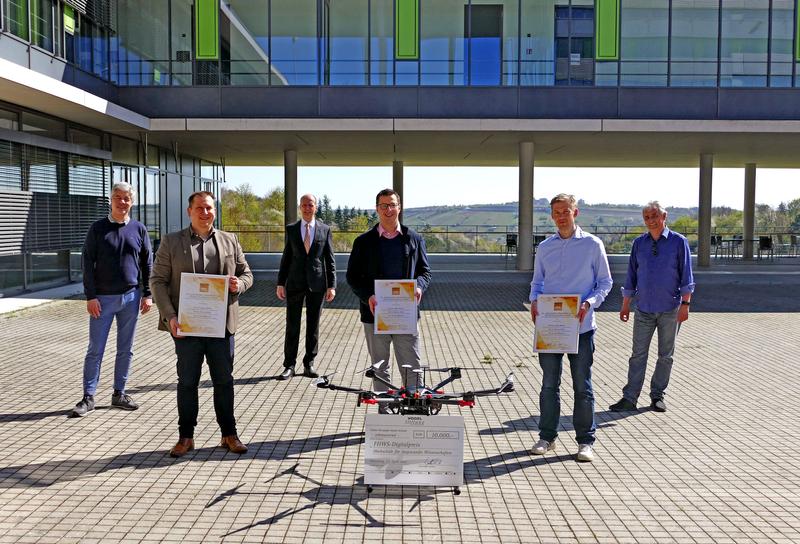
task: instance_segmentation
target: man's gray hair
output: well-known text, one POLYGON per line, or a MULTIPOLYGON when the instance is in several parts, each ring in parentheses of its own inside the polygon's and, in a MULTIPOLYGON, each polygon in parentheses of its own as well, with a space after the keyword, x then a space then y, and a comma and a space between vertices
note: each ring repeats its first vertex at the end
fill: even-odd
POLYGON ((551 199, 550 204, 551 209, 556 202, 565 202, 572 208, 576 208, 577 203, 574 195, 564 193, 560 193, 551 199))
POLYGON ((649 202, 643 207, 643 212, 647 210, 653 209, 657 210, 659 214, 664 214, 666 211, 659 201, 655 200, 649 202))
POLYGON ((125 182, 117 182, 112 185, 110 195, 112 196, 117 191, 127 192, 130 196, 134 201, 136 197, 136 193, 134 189, 129 183, 125 182))

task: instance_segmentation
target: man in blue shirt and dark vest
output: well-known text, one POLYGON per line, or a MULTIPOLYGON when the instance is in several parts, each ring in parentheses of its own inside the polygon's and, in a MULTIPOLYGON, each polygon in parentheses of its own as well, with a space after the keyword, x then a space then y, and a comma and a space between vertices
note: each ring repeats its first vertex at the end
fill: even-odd
MULTIPOLYGON (((591 367, 593 363, 595 320, 594 311, 604 301, 612 286, 612 280, 603 243, 600 239, 582 230, 575 222, 579 213, 574 196, 562 193, 551 199, 551 217, 559 231, 538 246, 530 292, 531 316, 535 324, 538 315, 537 300, 539 295, 579 293, 582 302, 578 312, 579 326, 578 353, 568 355, 574 391, 573 423, 579 448, 576 459, 582 462, 592 462, 594 457, 593 450, 596 429, 591 367)), ((532 454, 541 455, 554 449, 560 417, 560 390, 563 353, 538 353, 538 359, 543 372, 540 396, 539 440, 532 449, 532 454)))
POLYGON ((147 313, 152 305, 149 282, 152 265, 151 245, 146 227, 129 216, 135 197, 134 189, 128 183, 120 182, 113 185, 111 195, 111 211, 108 216, 93 223, 88 231, 82 255, 84 289, 90 318, 89 344, 84 363, 83 378, 83 397, 70 414, 74 417, 80 417, 95 409, 94 397, 98 384, 102 359, 112 322, 117 319, 117 338, 114 385, 111 406, 125 410, 137 410, 139 405, 124 392, 132 359, 132 346, 139 313, 147 313))
MULTIPOLYGON (((376 209, 380 223, 354 240, 345 278, 360 301, 360 311, 368 350, 372 364, 382 361, 387 362, 375 371, 378 376, 390 382, 389 364, 390 346, 394 344, 396 362, 401 368, 404 386, 415 383, 416 375, 413 371, 419 368, 420 359, 419 346, 419 334, 374 334, 374 315, 376 304, 375 279, 416 279, 416 299, 418 305, 431 280, 431 269, 428 262, 424 240, 418 233, 399 222, 400 206, 399 194, 392 189, 384 189, 376 196, 376 209)), ((374 380, 374 391, 385 391, 386 386, 374 380)), ((388 413, 382 404, 379 408, 380 413, 388 413)))
POLYGON ((658 330, 658 357, 650 385, 651 408, 659 413, 667 410, 664 398, 671 373, 676 336, 681 322, 688 320, 690 300, 695 286, 692 271, 690 250, 687 239, 666 227, 667 213, 658 201, 652 201, 643 208, 643 218, 648 231, 634 240, 630 256, 626 282, 623 288, 623 302, 619 317, 624 323, 629 320, 631 299, 636 297, 636 308, 634 320, 632 354, 629 360, 628 380, 623 390, 623 399, 609 407, 612 412, 637 411, 637 400, 643 387, 650 343, 654 333, 658 330))

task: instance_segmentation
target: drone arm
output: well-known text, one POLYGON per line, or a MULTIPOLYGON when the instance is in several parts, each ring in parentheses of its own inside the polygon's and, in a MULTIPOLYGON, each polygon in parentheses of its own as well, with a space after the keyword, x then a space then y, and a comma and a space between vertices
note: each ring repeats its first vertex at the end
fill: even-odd
POLYGON ((450 376, 432 388, 434 390, 439 390, 446 385, 450 384, 456 380, 461 378, 461 368, 450 368, 450 376))
POLYGON ((365 372, 365 376, 374 380, 386 386, 391 390, 399 390, 400 388, 391 383, 380 376, 376 375, 374 369, 370 369, 365 372))

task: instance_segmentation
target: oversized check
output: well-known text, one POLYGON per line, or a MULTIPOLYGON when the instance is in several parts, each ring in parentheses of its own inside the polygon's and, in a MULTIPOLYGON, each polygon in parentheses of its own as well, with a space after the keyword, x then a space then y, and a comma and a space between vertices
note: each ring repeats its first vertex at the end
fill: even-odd
POLYGON ((182 273, 179 297, 178 326, 179 335, 188 336, 214 337, 219 338, 225 337, 226 330, 228 298, 228 275, 218 275, 182 273))
POLYGON ((463 486, 464 421, 462 416, 410 416, 370 414, 366 416, 364 484, 397 485, 463 486))
POLYGON ((538 296, 537 301, 538 316, 536 318, 534 338, 534 351, 542 353, 578 353, 579 327, 578 313, 581 302, 581 296, 577 294, 544 294, 538 296))
POLYGON ((417 334, 417 321, 416 280, 375 280, 375 294, 376 300, 374 330, 374 334, 417 334))

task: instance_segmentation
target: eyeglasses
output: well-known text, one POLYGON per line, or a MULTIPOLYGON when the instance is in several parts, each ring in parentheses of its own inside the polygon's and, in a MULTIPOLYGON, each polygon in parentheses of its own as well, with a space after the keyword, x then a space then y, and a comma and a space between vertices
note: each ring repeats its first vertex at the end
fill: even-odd
POLYGON ((382 203, 377 206, 380 210, 385 211, 388 209, 392 209, 393 210, 399 208, 399 204, 393 203, 382 203))
POLYGON ((657 256, 658 254, 657 241, 652 239, 651 252, 653 256, 657 256))

